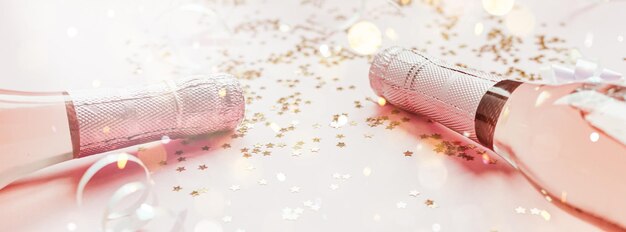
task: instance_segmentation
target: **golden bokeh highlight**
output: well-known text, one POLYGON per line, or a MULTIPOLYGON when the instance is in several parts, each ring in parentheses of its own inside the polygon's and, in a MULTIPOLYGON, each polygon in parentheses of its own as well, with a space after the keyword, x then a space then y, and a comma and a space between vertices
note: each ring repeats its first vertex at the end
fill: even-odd
POLYGON ((526 36, 532 33, 534 29, 535 25, 535 17, 529 8, 523 7, 516 7, 506 16, 505 20, 505 24, 507 28, 513 35, 522 36, 526 36))
POLYGON ((124 153, 120 153, 118 156, 117 161, 117 165, 118 169, 124 169, 128 161, 128 154, 124 153))
POLYGON ((381 45, 382 41, 382 34, 378 27, 372 23, 367 21, 362 21, 353 25, 349 28, 347 37, 350 47, 356 52, 362 55, 367 55, 374 54, 378 50, 381 45))
POLYGON ((387 102, 385 98, 381 97, 379 97, 377 101, 377 102, 379 105, 380 106, 385 106, 387 102))
POLYGON ((485 11, 492 15, 499 16, 503 16, 509 13, 513 8, 515 1, 513 0, 482 0, 482 5, 485 11))

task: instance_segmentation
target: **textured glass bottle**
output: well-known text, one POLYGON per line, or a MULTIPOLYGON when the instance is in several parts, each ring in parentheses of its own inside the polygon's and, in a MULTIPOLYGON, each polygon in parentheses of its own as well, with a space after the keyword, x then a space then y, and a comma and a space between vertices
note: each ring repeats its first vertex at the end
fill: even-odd
POLYGON ((88 90, 52 93, 41 93, 0 90, 0 188, 23 175, 47 166, 67 160, 105 152, 161 139, 166 136, 172 139, 233 129, 242 121, 244 113, 244 102, 243 93, 235 77, 227 74, 216 74, 209 76, 198 76, 142 86, 113 89, 88 90))
POLYGON ((525 83, 503 79, 497 76, 474 70, 451 65, 418 52, 396 47, 391 47, 377 55, 370 70, 370 82, 376 93, 402 109, 430 117, 449 128, 468 137, 499 154, 522 173, 548 200, 577 216, 605 229, 626 230, 626 181, 620 178, 626 173, 626 87, 608 84, 578 83, 554 86, 525 83))

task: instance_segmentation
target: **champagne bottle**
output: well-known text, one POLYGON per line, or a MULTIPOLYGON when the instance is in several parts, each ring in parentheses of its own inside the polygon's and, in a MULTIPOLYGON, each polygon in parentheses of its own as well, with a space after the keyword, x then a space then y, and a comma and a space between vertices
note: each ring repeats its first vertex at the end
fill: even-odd
POLYGON ((204 134, 233 129, 241 122, 244 114, 244 100, 242 91, 236 79, 229 74, 216 74, 211 76, 195 76, 150 85, 112 89, 80 90, 65 92, 25 92, 6 90, 0 90, 0 188, 21 177, 36 170, 64 161, 114 150, 165 138, 174 139, 192 135, 204 134))
POLYGON ((525 178, 549 201, 583 219, 609 230, 626 230, 626 182, 622 178, 626 171, 626 87, 617 84, 599 83, 572 83, 561 85, 551 85, 535 84, 503 79, 499 76, 449 64, 419 52, 392 46, 378 54, 374 59, 369 72, 370 83, 375 92, 392 104, 407 111, 424 115, 459 133, 497 153, 522 173, 525 178))

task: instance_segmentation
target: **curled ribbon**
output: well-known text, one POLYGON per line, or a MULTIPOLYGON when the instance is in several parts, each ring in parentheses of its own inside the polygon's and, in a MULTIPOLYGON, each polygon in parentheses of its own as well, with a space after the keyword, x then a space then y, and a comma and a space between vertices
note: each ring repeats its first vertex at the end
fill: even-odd
POLYGON ((156 217, 159 212, 166 212, 168 217, 174 216, 178 219, 171 231, 177 231, 182 226, 180 222, 184 217, 184 213, 177 215, 167 210, 159 209, 157 199, 154 193, 153 188, 154 183, 147 167, 139 158, 125 153, 107 155, 90 166, 80 180, 76 192, 76 199, 78 206, 82 205, 84 189, 93 176, 106 166, 117 163, 118 167, 123 168, 129 161, 137 164, 142 167, 145 174, 145 181, 139 181, 127 183, 117 189, 109 199, 105 208, 102 221, 102 231, 136 231, 142 228, 156 217), (139 192, 140 194, 136 201, 123 207, 118 207, 124 204, 128 204, 124 200, 129 198, 139 192))
POLYGON ((621 73, 605 68, 600 67, 597 63, 584 59, 577 59, 574 69, 559 65, 554 64, 544 70, 544 77, 553 83, 560 83, 581 82, 585 81, 596 82, 617 82, 622 80, 623 76, 621 73))
POLYGON ((105 209, 102 222, 103 231, 108 231, 137 230, 150 221, 154 216, 154 210, 152 206, 146 203, 151 194, 152 180, 149 171, 142 161, 136 157, 125 153, 107 155, 89 167, 81 178, 78 185, 76 195, 76 199, 78 206, 82 205, 84 189, 93 176, 104 167, 115 163, 125 166, 128 161, 138 164, 143 168, 146 180, 145 183, 141 182, 135 182, 127 183, 118 189, 116 191, 109 200, 105 209), (122 200, 140 191, 142 192, 138 200, 121 210, 115 210, 115 207, 120 204, 122 200), (116 221, 115 225, 110 225, 116 221))

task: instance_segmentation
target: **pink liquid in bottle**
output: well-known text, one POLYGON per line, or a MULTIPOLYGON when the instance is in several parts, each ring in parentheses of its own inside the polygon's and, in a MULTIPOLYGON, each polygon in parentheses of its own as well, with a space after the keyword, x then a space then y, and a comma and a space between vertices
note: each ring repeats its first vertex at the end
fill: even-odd
MULTIPOLYGON (((525 177, 550 201, 578 216, 607 229, 621 230, 626 228, 626 182, 623 178, 626 173, 626 147, 616 136, 605 132, 616 127, 624 127, 626 123, 626 115, 618 116, 614 122, 608 116, 604 121, 609 125, 603 129, 590 123, 590 114, 570 104, 561 104, 573 94, 582 91, 586 91, 609 101, 625 103, 618 95, 616 99, 592 89, 610 89, 610 87, 599 85, 577 83, 558 86, 523 84, 513 91, 503 108, 495 128, 494 141, 494 150, 522 172, 525 177)), ((614 107, 598 108, 596 115, 601 115, 620 110, 614 107)), ((623 95, 626 88, 616 87, 623 95)))
POLYGON ((369 75, 371 86, 377 94, 396 106, 408 111, 424 115, 496 152, 521 172, 546 199, 571 213, 604 229, 614 231, 626 231, 626 182, 623 178, 626 173, 626 86, 592 83, 579 83, 560 85, 540 85, 507 80, 499 76, 450 64, 417 51, 392 46, 378 54, 373 60, 369 75))

